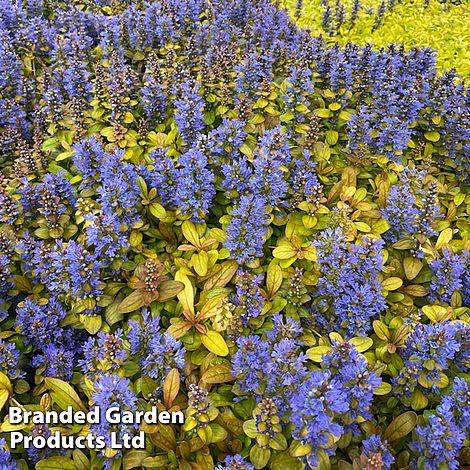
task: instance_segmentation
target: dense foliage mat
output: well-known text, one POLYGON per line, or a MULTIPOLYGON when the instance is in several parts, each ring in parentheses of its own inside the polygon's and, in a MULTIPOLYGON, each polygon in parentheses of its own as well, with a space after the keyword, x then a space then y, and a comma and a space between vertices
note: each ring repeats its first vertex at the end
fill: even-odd
MULTIPOLYGON (((433 53, 426 50, 329 45, 296 26, 285 11, 267 1, 169 0, 158 2, 63 4, 52 1, 0 2, 0 7, 0 414, 0 465, 2 469, 98 469, 102 468, 217 469, 455 469, 469 466, 470 378, 470 191, 470 98, 467 85, 452 72, 437 74, 433 53), (28 436, 50 436, 58 427, 39 424, 12 425, 6 417, 10 406, 22 406, 26 410, 87 410, 94 404, 126 410, 184 410, 185 425, 140 425, 146 436, 146 450, 9 449, 9 432, 20 430, 28 436)), ((63 435, 92 434, 107 440, 117 425, 61 425, 63 435)), ((120 425, 119 432, 137 432, 136 425, 120 425)))
POLYGON ((332 41, 337 41, 344 45, 349 41, 363 45, 370 43, 380 46, 385 46, 391 42, 404 44, 406 48, 419 47, 428 47, 436 51, 436 61, 440 69, 454 68, 464 77, 470 73, 470 59, 468 49, 470 41, 470 32, 468 26, 470 22, 470 4, 467 0, 296 0, 282 0, 281 4, 289 7, 291 16, 297 20, 300 25, 308 26, 314 34, 323 34, 332 41))

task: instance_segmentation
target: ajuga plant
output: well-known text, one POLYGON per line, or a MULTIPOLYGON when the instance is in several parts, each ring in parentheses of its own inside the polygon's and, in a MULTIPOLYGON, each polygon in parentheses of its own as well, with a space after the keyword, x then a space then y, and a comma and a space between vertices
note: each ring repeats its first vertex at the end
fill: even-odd
MULTIPOLYGON (((434 53, 428 49, 331 43, 296 25, 278 2, 245 0, 85 1, 0 0, 0 467, 7 469, 294 469, 426 469, 465 468, 469 466, 470 238, 470 103, 467 83, 453 71, 437 72, 434 53), (69 406, 83 412, 99 407, 101 422, 78 424, 9 423, 8 414, 12 406, 31 411, 63 411, 69 406), (69 437, 93 436, 105 442, 103 449, 12 446, 11 432, 47 439, 57 431, 69 437), (181 412, 184 421, 176 424, 124 423, 119 426, 104 419, 108 407, 117 407, 122 415, 153 410, 181 412), (113 436, 137 436, 144 435, 142 449, 113 449, 113 436)), ((361 22, 364 6, 355 1, 351 10, 339 2, 326 4, 323 22, 334 38, 361 22)), ((393 6, 387 2, 377 14, 377 31, 382 31, 393 6)), ((295 2, 301 21, 310 2, 295 2)))
POLYGON ((323 34, 329 43, 339 42, 344 45, 351 42, 363 45, 370 43, 379 47, 386 46, 390 43, 403 43, 408 49, 418 46, 429 47, 437 52, 437 66, 442 70, 456 68, 464 78, 470 71, 470 60, 464 46, 470 38, 470 34, 466 25, 470 20, 470 12, 465 1, 457 0, 421 0, 417 1, 403 0, 314 0, 307 2, 300 2, 296 0, 283 0, 279 3, 288 8, 289 14, 299 24, 308 28, 316 34, 323 34))

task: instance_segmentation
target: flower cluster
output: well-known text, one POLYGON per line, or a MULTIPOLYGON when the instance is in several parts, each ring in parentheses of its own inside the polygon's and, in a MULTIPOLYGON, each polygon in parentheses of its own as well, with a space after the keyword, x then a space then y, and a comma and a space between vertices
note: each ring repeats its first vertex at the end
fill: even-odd
POLYGON ((383 245, 380 240, 374 240, 364 237, 361 244, 352 244, 345 241, 344 236, 340 229, 326 231, 314 241, 321 276, 317 285, 318 294, 323 297, 318 306, 322 314, 316 314, 315 321, 321 328, 327 331, 338 331, 345 332, 348 337, 367 334, 371 327, 371 318, 375 318, 385 307, 385 301, 383 297, 379 275, 383 268, 383 259, 380 251, 383 245), (331 315, 325 315, 324 310, 328 309, 331 304, 331 315))
POLYGON ((256 318, 261 314, 261 310, 264 304, 265 300, 259 286, 263 280, 263 275, 256 275, 246 270, 239 269, 237 273, 236 292, 231 301, 236 307, 235 311, 237 318, 245 326, 251 318, 256 318))
POLYGON ((418 460, 428 469, 445 467, 454 470, 461 468, 457 459, 463 444, 464 440, 469 438, 468 421, 470 414, 470 387, 464 379, 457 378, 449 395, 444 396, 441 403, 436 409, 436 413, 429 416, 427 425, 416 427, 418 439, 413 444, 421 456, 418 460))
POLYGON ((0 338, 0 361, 1 369, 6 372, 11 379, 21 378, 24 374, 21 369, 19 361, 20 359, 20 353, 13 343, 7 343, 0 338))
POLYGON ((56 298, 51 298, 40 302, 27 298, 17 308, 16 328, 23 337, 26 344, 31 344, 37 353, 32 359, 32 365, 45 373, 47 376, 59 378, 63 380, 71 380, 73 373, 73 369, 77 362, 77 356, 82 352, 79 344, 81 335, 74 334, 70 327, 61 327, 61 323, 67 314, 62 303, 56 298))
POLYGON ((442 374, 453 367, 462 372, 468 372, 470 365, 468 358, 470 343, 470 328, 467 323, 446 321, 442 323, 425 325, 418 324, 405 342, 405 348, 403 356, 405 362, 404 367, 393 380, 394 386, 394 392, 398 395, 410 396, 414 389, 424 387, 424 391, 430 390, 434 392, 439 391, 439 384, 442 379, 442 374))
POLYGON ((302 342, 298 339, 300 332, 298 323, 289 319, 286 325, 281 315, 275 315, 273 329, 267 333, 267 339, 262 339, 257 335, 241 336, 236 342, 238 349, 232 359, 232 373, 237 379, 237 384, 242 394, 253 394, 259 401, 264 397, 271 397, 282 414, 286 412, 289 390, 294 390, 303 379, 307 371, 304 364, 308 358, 301 351, 302 342))
POLYGON ((14 461, 13 458, 10 453, 9 450, 5 449, 5 443, 6 445, 5 439, 0 439, 0 464, 4 470, 16 470, 19 468, 17 462, 14 461))
MULTIPOLYGON (((146 451, 13 448, 11 456, 0 443, 0 466, 43 467, 59 462, 64 468, 79 466, 113 469, 131 466, 238 469, 352 465, 371 469, 392 467, 394 455, 400 467, 449 467, 469 452, 465 424, 469 420, 467 380, 470 348, 468 255, 470 111, 469 86, 453 72, 437 73, 433 51, 392 45, 382 49, 350 42, 343 46, 298 26, 276 0, 73 0, 0 0, 0 416, 5 417, 10 405, 55 412, 71 403, 79 410, 116 405, 123 410, 181 410, 186 417, 183 426, 140 426, 146 441, 146 451)), ((361 2, 321 1, 325 29, 337 36, 360 21, 365 9, 361 2)), ((112 426, 102 419, 89 427, 91 433, 109 438, 111 431, 135 433, 136 425, 112 426)), ((381 25, 396 0, 384 0, 369 14, 371 27, 381 25)), ((56 432, 52 426, 33 423, 20 431, 45 438, 56 432)), ((66 433, 77 436, 89 428, 70 425, 66 433)), ((303 16, 312 6, 297 0, 297 13, 303 16)), ((13 429, 3 421, 0 430, 13 429)))
POLYGON ((368 371, 367 362, 349 342, 340 343, 336 342, 322 360, 322 370, 311 372, 290 399, 292 414, 290 419, 294 426, 294 437, 304 445, 309 446, 310 451, 306 457, 308 464, 314 466, 318 464, 318 452, 322 450, 330 455, 334 454, 333 436, 340 437, 346 428, 354 430, 357 419, 369 416, 373 390, 380 385, 381 379, 373 372, 368 371))
POLYGON ((216 467, 216 470, 254 470, 254 466, 244 460, 239 454, 236 454, 232 456, 228 455, 225 459, 224 464, 221 464, 216 467))
POLYGON ((134 424, 126 424, 124 423, 117 425, 109 423, 106 419, 106 410, 112 406, 117 407, 122 411, 132 411, 136 409, 137 397, 130 387, 130 381, 126 378, 122 378, 115 374, 110 375, 104 375, 96 380, 93 385, 95 390, 91 398, 95 404, 99 407, 100 413, 100 418, 99 423, 90 425, 90 431, 96 435, 104 437, 107 445, 109 446, 111 442, 110 432, 117 432, 120 441, 125 434, 134 433, 138 427, 134 424))
POLYGON ((437 202, 436 184, 432 181, 426 186, 423 185, 426 178, 425 172, 406 168, 401 175, 399 182, 391 187, 386 206, 382 211, 383 217, 391 224, 391 229, 386 233, 386 238, 392 241, 396 241, 401 236, 406 234, 415 236, 422 235, 426 237, 434 234, 433 227, 434 223, 440 216, 440 208, 437 202))
POLYGON ((386 470, 390 469, 395 460, 395 459, 388 448, 386 441, 382 442, 381 438, 377 434, 373 434, 362 442, 362 446, 363 448, 361 456, 361 462, 366 469, 381 469, 386 470))
POLYGON ((431 270, 435 277, 430 283, 429 294, 431 300, 438 300, 442 302, 451 302, 453 294, 457 291, 462 291, 464 287, 464 282, 465 276, 468 270, 469 263, 468 252, 462 255, 453 253, 448 250, 444 250, 442 258, 435 260, 430 263, 431 270))
POLYGON ((168 332, 162 332, 160 325, 160 317, 151 318, 149 314, 144 312, 142 316, 142 323, 133 320, 129 321, 130 327, 128 338, 130 345, 130 354, 134 355, 138 358, 142 372, 146 375, 162 383, 164 378, 171 368, 176 368, 182 371, 184 368, 185 362, 184 358, 185 350, 180 341, 171 336, 168 332))

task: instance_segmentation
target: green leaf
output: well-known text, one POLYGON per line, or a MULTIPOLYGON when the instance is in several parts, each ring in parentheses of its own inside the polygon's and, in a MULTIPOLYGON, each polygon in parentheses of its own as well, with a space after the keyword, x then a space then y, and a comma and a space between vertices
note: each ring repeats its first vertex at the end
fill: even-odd
POLYGON ((135 290, 120 303, 118 310, 121 313, 129 313, 134 311, 145 305, 144 304, 142 293, 140 290, 135 290))
POLYGON ((184 288, 184 284, 181 282, 173 280, 164 281, 160 283, 157 290, 159 295, 157 300, 160 302, 164 302, 171 299, 175 298, 184 288))
POLYGON ((452 309, 437 305, 427 305, 422 307, 423 312, 433 323, 440 322, 450 318, 452 315, 452 309))
POLYGON ((452 228, 448 227, 449 228, 446 228, 440 233, 438 238, 436 242, 436 249, 440 249, 451 241, 453 236, 453 232, 452 228))
POLYGON ((427 407, 429 401, 427 397, 423 394, 421 390, 417 388, 415 388, 411 396, 410 403, 411 406, 416 412, 427 407))
POLYGON ((373 341, 371 338, 367 337, 354 337, 349 340, 349 341, 352 345, 353 344, 357 351, 361 353, 367 350, 373 345, 373 341))
POLYGON ((265 120, 264 116, 260 114, 255 114, 251 120, 250 121, 251 124, 260 124, 264 122, 265 120))
POLYGON ((314 114, 319 117, 323 118, 327 118, 331 117, 332 113, 329 109, 325 108, 318 108, 314 110, 314 114))
POLYGON ((81 400, 75 390, 67 383, 61 380, 56 378, 46 377, 45 380, 46 389, 50 390, 52 399, 61 409, 65 410, 68 406, 72 406, 75 410, 80 411, 87 411, 81 400))
POLYGON ((212 423, 208 426, 212 429, 212 434, 211 443, 215 443, 224 441, 227 438, 228 434, 226 430, 220 425, 216 423, 212 423))
POLYGON ((228 347, 224 339, 220 333, 211 330, 207 330, 206 334, 201 334, 201 340, 204 346, 210 351, 217 355, 222 357, 227 356, 229 352, 228 347))
POLYGON ((248 437, 252 438, 256 438, 258 434, 258 429, 257 431, 256 423, 254 419, 246 420, 243 424, 243 430, 248 437))
POLYGON ((388 327, 382 322, 379 320, 374 320, 373 325, 373 327, 374 331, 379 338, 380 339, 385 341, 389 341, 391 337, 390 334, 388 327))
POLYGON ((0 371, 0 389, 4 389, 8 391, 10 393, 8 394, 13 394, 13 387, 9 378, 7 375, 0 371))
POLYGON ((196 225, 192 222, 188 221, 184 221, 181 227, 184 237, 193 245, 198 248, 200 247, 200 240, 198 231, 196 225))
POLYGON ((417 421, 417 416, 415 412, 409 411, 396 417, 389 425, 385 430, 384 437, 387 441, 392 442, 402 438, 409 434, 413 430, 416 425, 417 421))
POLYGON ((277 291, 278 291, 281 286, 283 281, 282 270, 279 265, 275 264, 276 263, 271 262, 268 267, 267 272, 266 285, 268 297, 272 298, 277 291))
POLYGON ((80 319, 86 330, 88 332, 92 335, 96 334, 100 329, 102 325, 102 317, 98 315, 80 315, 80 319))
POLYGON ((328 144, 330 145, 334 145, 337 143, 339 135, 337 131, 333 130, 328 130, 325 134, 326 139, 328 144))
POLYGON ((272 459, 271 464, 271 470, 303 470, 304 466, 300 460, 296 458, 291 456, 287 452, 283 452, 278 454, 272 459))
POLYGON ((90 462, 87 456, 79 449, 74 449, 72 453, 73 460, 77 468, 77 470, 89 470, 90 468, 90 462))
POLYGON ((423 266, 422 262, 417 258, 415 257, 408 257, 404 259, 403 264, 406 277, 410 280, 414 279, 419 273, 421 270, 423 266))
POLYGON ((195 272, 200 276, 202 277, 206 275, 208 270, 208 261, 209 261, 207 253, 208 252, 202 251, 199 253, 194 253, 191 258, 195 272))
POLYGON ((119 300, 115 300, 115 301, 106 307, 105 314, 105 318, 107 323, 111 326, 116 323, 123 320, 123 315, 119 310, 120 301, 119 300))
POLYGON ((228 284, 235 274, 237 270, 238 266, 235 260, 228 260, 221 264, 216 273, 211 276, 205 281, 204 286, 205 291, 212 289, 216 287, 223 287, 228 284))
MULTIPOLYGON (((144 450, 131 450, 126 452, 123 458, 123 470, 130 470, 135 468, 139 468, 142 466, 143 462, 148 456, 148 452, 144 450)), ((88 466, 87 470, 90 468, 88 466)))
POLYGON ((427 140, 433 142, 437 142, 440 140, 440 136, 439 132, 435 131, 431 131, 433 132, 425 132, 424 135, 427 140))
POLYGON ((284 246, 279 246, 274 249, 273 251, 273 255, 276 259, 287 260, 296 257, 297 253, 297 251, 293 246, 289 245, 282 245, 284 246))
POLYGON ((174 400, 178 394, 180 387, 180 378, 179 371, 173 367, 167 375, 164 381, 163 386, 163 393, 164 403, 167 409, 171 408, 174 400))
POLYGON ((159 468, 161 469, 168 468, 169 459, 167 455, 160 455, 158 456, 145 458, 142 462, 142 465, 146 468, 159 468))
POLYGON ((270 459, 271 455, 271 451, 269 449, 261 448, 256 445, 251 448, 250 453, 250 460, 256 470, 261 469, 265 467, 268 463, 270 459))
POLYGON ((312 452, 312 447, 309 445, 303 445, 298 441, 294 440, 291 444, 289 450, 289 454, 294 457, 302 457, 312 452))
POLYGON ((382 288, 388 291, 392 291, 397 289, 401 287, 403 283, 402 279, 401 279, 397 277, 391 277, 382 281, 382 288))
POLYGON ((330 347, 328 346, 317 346, 311 348, 307 350, 307 354, 310 360, 314 362, 321 362, 322 356, 327 353, 330 349, 330 347))
POLYGON ((165 208, 158 203, 154 202, 152 202, 149 206, 149 210, 150 212, 155 218, 160 219, 164 219, 166 216, 166 212, 165 208))
POLYGON ((65 457, 56 456, 41 460, 36 464, 36 470, 78 470, 76 464, 70 459, 65 457))
POLYGON ((169 326, 167 330, 167 332, 177 339, 181 338, 182 337, 192 328, 192 324, 188 322, 184 321, 177 321, 169 326))
POLYGON ((184 288, 177 295, 180 302, 185 312, 195 313, 194 304, 194 297, 195 295, 194 288, 188 276, 181 271, 178 271, 175 276, 175 279, 184 285, 184 288))
POLYGON ((392 388, 392 386, 388 383, 386 382, 382 382, 380 386, 374 389, 373 394, 376 395, 380 396, 382 395, 386 395, 391 392, 392 388))
POLYGON ((4 406, 10 397, 10 393, 5 389, 0 389, 0 410, 2 410, 4 406))
POLYGON ((211 367, 205 371, 200 380, 208 384, 215 384, 227 382, 234 380, 234 378, 231 373, 231 368, 229 365, 222 364, 216 365, 211 367))
POLYGON ((271 439, 270 444, 269 444, 271 448, 275 450, 282 451, 287 449, 288 445, 287 441, 285 437, 282 433, 277 433, 273 439, 271 439))

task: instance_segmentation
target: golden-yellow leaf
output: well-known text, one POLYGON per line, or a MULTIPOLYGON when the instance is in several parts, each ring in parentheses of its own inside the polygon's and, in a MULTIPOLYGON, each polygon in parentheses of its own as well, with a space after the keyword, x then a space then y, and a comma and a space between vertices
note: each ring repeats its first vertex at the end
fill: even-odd
POLYGON ((228 347, 224 339, 220 333, 211 330, 207 330, 207 332, 201 335, 201 340, 204 346, 211 352, 217 355, 222 357, 227 356, 229 352, 228 347))

